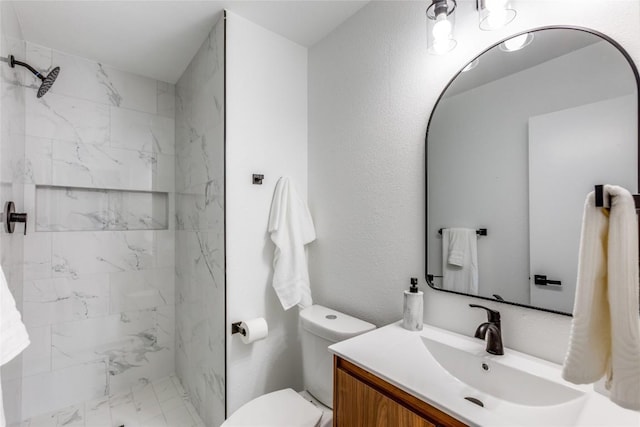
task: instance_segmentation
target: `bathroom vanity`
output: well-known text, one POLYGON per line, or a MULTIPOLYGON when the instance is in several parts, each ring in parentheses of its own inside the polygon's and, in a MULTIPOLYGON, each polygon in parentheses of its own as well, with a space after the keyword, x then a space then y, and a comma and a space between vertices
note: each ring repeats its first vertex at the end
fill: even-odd
POLYGON ((623 409, 609 401, 607 397, 595 391, 592 385, 581 386, 568 383, 561 378, 561 366, 505 347, 502 356, 487 354, 484 341, 426 325, 422 331, 407 331, 396 323, 333 345, 329 348, 334 354, 334 426, 341 427, 370 425, 387 426, 521 426, 560 425, 564 426, 597 425, 640 426, 640 412, 623 409))
POLYGON ((340 357, 334 356, 334 425, 343 427, 369 425, 407 427, 464 426, 465 424, 364 369, 340 357))

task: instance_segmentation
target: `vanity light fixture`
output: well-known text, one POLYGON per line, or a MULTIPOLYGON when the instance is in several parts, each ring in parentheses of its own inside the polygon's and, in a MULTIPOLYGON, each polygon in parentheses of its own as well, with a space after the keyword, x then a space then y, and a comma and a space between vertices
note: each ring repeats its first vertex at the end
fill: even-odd
POLYGON ((427 34, 428 52, 435 54, 443 54, 452 50, 457 44, 453 34, 454 30, 454 11, 457 5, 456 0, 433 0, 426 10, 427 30, 427 34))
POLYGON ((501 43, 498 47, 503 51, 508 52, 512 52, 520 50, 529 45, 533 41, 534 37, 534 33, 526 33, 509 39, 501 43))
POLYGON ((516 10, 511 7, 509 0, 476 0, 476 5, 479 15, 479 26, 481 30, 490 31, 502 28, 512 21, 515 17, 517 13, 516 10))

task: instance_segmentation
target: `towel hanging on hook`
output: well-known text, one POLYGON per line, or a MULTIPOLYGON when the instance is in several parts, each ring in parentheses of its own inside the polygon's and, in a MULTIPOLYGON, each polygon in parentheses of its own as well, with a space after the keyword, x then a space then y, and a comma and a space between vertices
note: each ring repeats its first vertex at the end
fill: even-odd
MULTIPOLYGON (((598 207, 611 208, 611 197, 608 193, 605 198, 604 189, 604 185, 595 185, 595 206, 598 207)), ((633 197, 635 202, 635 206, 636 210, 640 209, 640 194, 634 194, 633 197)))

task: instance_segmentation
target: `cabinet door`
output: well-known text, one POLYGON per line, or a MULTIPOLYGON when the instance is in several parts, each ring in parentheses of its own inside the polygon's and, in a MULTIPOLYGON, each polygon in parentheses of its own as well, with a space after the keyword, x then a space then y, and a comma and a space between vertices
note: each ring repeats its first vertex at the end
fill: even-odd
POLYGON ((342 370, 338 369, 335 376, 337 396, 335 419, 335 427, 436 427, 435 425, 408 409, 400 405, 390 398, 386 396, 342 370))
POLYGON ((464 423, 365 370, 354 364, 336 356, 334 360, 334 427, 467 427, 464 423))

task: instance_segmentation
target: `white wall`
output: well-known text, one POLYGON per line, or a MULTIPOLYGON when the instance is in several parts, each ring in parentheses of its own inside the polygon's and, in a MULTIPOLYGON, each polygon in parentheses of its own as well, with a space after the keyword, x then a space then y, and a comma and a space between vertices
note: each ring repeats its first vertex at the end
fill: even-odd
POLYGON ((531 274, 545 274, 551 279, 562 281, 562 286, 537 286, 532 282, 530 288, 532 305, 567 312, 573 311, 578 265, 578 253, 585 197, 599 183, 614 183, 634 192, 638 192, 638 157, 637 94, 633 94, 533 117, 529 119, 529 142, 530 210, 529 221, 531 256, 531 274))
MULTIPOLYGON (((456 13, 457 49, 445 56, 431 56, 426 53, 424 2, 372 2, 309 51, 309 185, 310 207, 316 222, 318 240, 310 249, 312 289, 318 302, 382 325, 400 319, 402 311, 402 290, 407 287, 410 276, 425 277, 425 229, 424 138, 428 119, 437 98, 451 77, 469 60, 494 43, 516 32, 547 25, 568 25, 588 27, 611 36, 627 49, 637 64, 640 60, 640 7, 637 1, 607 1, 607 14, 602 14, 602 1, 552 1, 515 1, 519 16, 506 28, 496 32, 481 32, 478 28, 474 2, 459 2, 456 13)), ((507 346, 557 362, 563 359, 569 332, 570 317, 493 303, 487 303, 502 312, 504 341, 507 346)), ((486 318, 484 312, 470 309, 467 304, 477 300, 427 289, 425 296, 425 322, 468 335, 486 318)))
POLYGON ((232 13, 227 14, 226 73, 226 196, 227 301, 227 413, 231 414, 238 407, 256 396, 285 387, 301 388, 300 344, 297 329, 297 308, 284 312, 271 286, 273 246, 267 233, 267 225, 273 193, 278 177, 290 176, 303 198, 307 196, 307 49, 287 40, 232 13), (230 335, 230 323, 263 316, 270 326, 268 339, 248 345, 242 344, 238 335, 230 335), (253 173, 264 174, 263 185, 252 185, 253 173))

